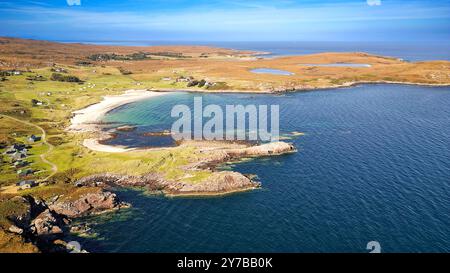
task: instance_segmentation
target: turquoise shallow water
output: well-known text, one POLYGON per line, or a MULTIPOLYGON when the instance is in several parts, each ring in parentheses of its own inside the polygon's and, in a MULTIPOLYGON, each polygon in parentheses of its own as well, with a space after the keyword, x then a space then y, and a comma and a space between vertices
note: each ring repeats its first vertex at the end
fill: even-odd
MULTIPOLYGON (((99 239, 79 239, 84 247, 92 251, 107 252, 365 252, 367 242, 374 240, 379 241, 383 252, 450 252, 450 87, 439 88, 399 85, 364 85, 351 88, 277 95, 221 94, 202 94, 205 103, 228 104, 280 104, 281 129, 284 133, 298 131, 306 134, 292 140, 299 150, 296 154, 252 160, 230 167, 240 172, 257 174, 263 185, 263 189, 219 198, 180 198, 170 199, 159 196, 145 196, 140 191, 125 190, 118 192, 122 199, 133 204, 133 208, 119 213, 92 218, 93 227, 99 239)), ((126 105, 110 113, 105 120, 122 123, 137 124, 140 131, 168 129, 171 123, 170 110, 175 103, 191 104, 195 93, 179 93, 126 105)), ((146 146, 149 141, 135 133, 117 138, 117 142, 146 146)))

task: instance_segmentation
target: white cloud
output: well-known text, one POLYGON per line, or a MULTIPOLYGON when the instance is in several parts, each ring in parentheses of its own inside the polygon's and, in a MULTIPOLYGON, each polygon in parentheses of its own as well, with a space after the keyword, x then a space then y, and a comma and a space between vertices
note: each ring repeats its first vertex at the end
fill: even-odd
POLYGON ((370 6, 380 6, 382 4, 381 1, 382 0, 367 0, 367 4, 370 6))
POLYGON ((80 6, 81 4, 81 0, 66 0, 68 5, 71 6, 75 5, 80 6))
MULTIPOLYGON (((6 28, 0 28, 0 36, 10 33, 19 28, 30 32, 53 31, 63 29, 70 33, 76 31, 80 33, 92 31, 109 31, 117 33, 155 33, 159 35, 163 33, 184 33, 188 35, 194 33, 212 33, 224 36, 239 33, 246 35, 250 34, 264 39, 277 35, 312 35, 318 33, 333 33, 346 30, 351 31, 357 29, 369 22, 376 21, 379 25, 384 21, 389 21, 389 26, 392 20, 403 21, 417 19, 447 19, 450 12, 450 6, 446 5, 429 6, 415 1, 413 5, 405 5, 394 2, 382 12, 369 12, 363 2, 352 2, 345 5, 333 3, 329 3, 325 5, 311 5, 291 7, 242 8, 226 9, 221 7, 205 8, 197 8, 160 12, 156 10, 125 10, 111 11, 70 8, 54 8, 39 6, 25 6, 14 4, 0 6, 0 14, 15 14, 8 17, 0 16, 0 24, 8 27, 10 31, 6 28)), ((366 0, 372 5, 382 4, 380 0, 366 0)))

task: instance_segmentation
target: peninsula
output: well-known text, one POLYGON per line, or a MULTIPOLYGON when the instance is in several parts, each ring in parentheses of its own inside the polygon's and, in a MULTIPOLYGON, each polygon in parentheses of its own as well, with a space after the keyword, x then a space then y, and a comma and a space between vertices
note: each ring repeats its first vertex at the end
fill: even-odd
POLYGON ((58 245, 52 236, 65 232, 72 218, 129 207, 112 192, 113 187, 137 187, 171 196, 219 195, 258 188, 261 184, 247 175, 232 171, 216 170, 220 164, 249 157, 274 156, 297 151, 292 144, 281 142, 258 145, 246 143, 200 141, 185 141, 175 147, 132 149, 101 144, 101 140, 111 136, 100 129, 102 116, 116 107, 145 98, 162 96, 167 92, 182 90, 197 92, 244 92, 269 93, 343 87, 361 83, 397 83, 441 86, 450 85, 450 61, 434 61, 410 62, 391 57, 377 56, 360 52, 338 53, 324 53, 311 55, 267 58, 260 52, 256 52, 200 46, 166 46, 144 47, 109 46, 59 43, 11 38, 0 38, 0 150, 1 154, 0 179, 0 249, 4 246, 24 252, 49 250, 48 238, 52 238, 52 249, 58 245))

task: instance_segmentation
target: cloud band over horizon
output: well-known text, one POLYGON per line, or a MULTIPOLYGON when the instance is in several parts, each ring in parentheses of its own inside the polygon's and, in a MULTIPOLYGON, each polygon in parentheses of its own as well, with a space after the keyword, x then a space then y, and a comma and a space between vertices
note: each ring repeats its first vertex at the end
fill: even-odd
POLYGON ((18 37, 57 40, 143 40, 238 41, 444 41, 450 41, 450 1, 391 1, 385 0, 307 1, 293 1, 289 0, 275 1, 252 0, 248 1, 226 1, 212 0, 208 1, 162 0, 153 1, 83 0, 70 6, 66 0, 46 2, 18 0, 18 1, 0 1, 0 35, 18 37))

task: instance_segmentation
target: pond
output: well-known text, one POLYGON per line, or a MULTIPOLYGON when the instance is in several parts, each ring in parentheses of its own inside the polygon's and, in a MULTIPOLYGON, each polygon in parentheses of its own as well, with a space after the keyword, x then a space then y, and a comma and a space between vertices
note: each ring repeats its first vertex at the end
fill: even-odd
POLYGON ((259 74, 268 74, 281 75, 285 75, 289 76, 290 75, 294 75, 294 73, 288 71, 276 69, 264 68, 256 68, 258 69, 254 69, 250 70, 251 72, 259 74))

